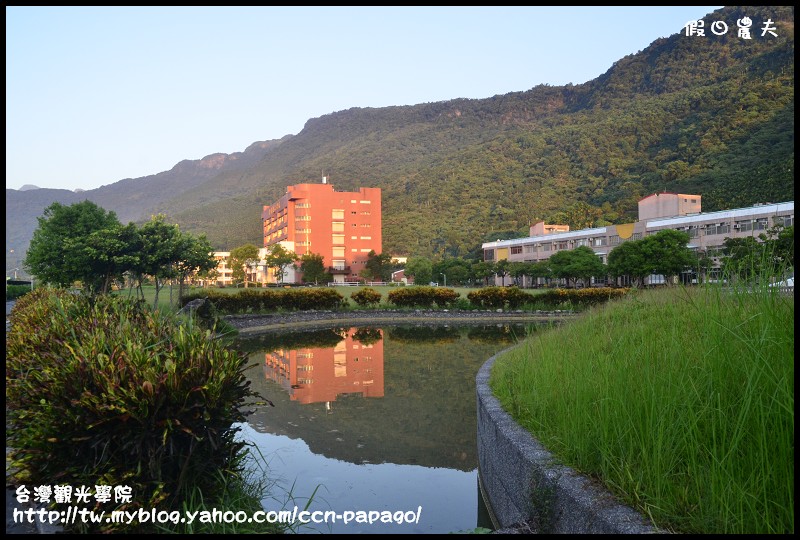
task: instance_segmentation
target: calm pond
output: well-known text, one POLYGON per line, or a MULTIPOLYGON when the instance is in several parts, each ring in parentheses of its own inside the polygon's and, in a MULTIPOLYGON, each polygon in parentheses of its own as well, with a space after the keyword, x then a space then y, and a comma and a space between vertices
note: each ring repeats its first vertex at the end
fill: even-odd
POLYGON ((241 433, 242 439, 255 443, 267 464, 272 497, 264 502, 265 510, 288 510, 331 511, 343 517, 346 511, 419 512, 419 523, 374 523, 344 522, 311 524, 298 528, 300 533, 443 533, 469 531, 491 525, 479 500, 477 472, 475 377, 481 365, 494 354, 508 347, 537 328, 532 324, 350 327, 292 333, 270 333, 238 340, 253 366, 247 372, 254 389, 275 405, 256 405, 241 433))

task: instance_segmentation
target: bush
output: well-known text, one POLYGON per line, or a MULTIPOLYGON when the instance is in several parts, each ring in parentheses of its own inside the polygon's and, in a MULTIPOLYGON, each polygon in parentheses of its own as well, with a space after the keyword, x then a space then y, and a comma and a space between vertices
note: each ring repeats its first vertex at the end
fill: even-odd
POLYGON ((31 292, 31 285, 6 285, 6 297, 7 301, 15 300, 31 292))
MULTIPOLYGON (((116 296, 102 296, 93 300, 61 290, 38 289, 18 301, 10 316, 11 326, 6 339, 7 446, 12 448, 12 466, 18 469, 14 481, 31 486, 57 484, 130 486, 134 501, 127 504, 108 502, 97 508, 104 511, 145 509, 176 510, 187 493, 199 491, 213 501, 221 488, 220 480, 241 474, 244 443, 234 439, 245 416, 241 409, 247 397, 256 396, 243 373, 247 359, 213 338, 214 330, 204 331, 190 322, 180 327, 173 315, 150 311, 144 303, 116 296)), ((130 525, 77 523, 73 526, 84 532, 108 530, 130 531, 130 525)))
POLYGON ((379 292, 371 288, 364 288, 351 295, 351 299, 359 305, 363 307, 374 306, 380 303, 382 296, 379 292))
POLYGON ((467 297, 471 303, 480 307, 498 309, 517 309, 525 304, 533 302, 533 296, 523 291, 516 287, 486 287, 468 293, 467 297))
POLYGON ((226 314, 267 312, 281 310, 337 309, 346 305, 346 299, 338 292, 332 289, 314 288, 290 288, 288 289, 270 289, 264 290, 248 289, 240 291, 234 294, 229 294, 213 291, 201 292, 184 296, 182 300, 182 307, 194 299, 207 297, 215 306, 218 311, 226 314))
POLYGON ((411 286, 389 292, 387 297, 389 302, 401 307, 432 307, 434 303, 439 307, 446 307, 452 305, 458 298, 461 295, 452 289, 440 287, 418 286, 411 286))

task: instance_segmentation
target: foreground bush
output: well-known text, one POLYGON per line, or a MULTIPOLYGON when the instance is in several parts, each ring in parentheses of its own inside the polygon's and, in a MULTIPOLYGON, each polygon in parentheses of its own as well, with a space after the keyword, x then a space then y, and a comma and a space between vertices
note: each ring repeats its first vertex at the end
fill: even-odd
MULTIPOLYGON (((188 321, 181 327, 172 316, 151 312, 144 304, 113 296, 90 299, 59 290, 39 289, 20 299, 10 315, 11 327, 6 339, 7 446, 13 448, 12 465, 18 469, 15 482, 31 487, 42 485, 130 486, 133 498, 130 504, 98 503, 96 510, 179 509, 185 494, 200 491, 207 500, 214 500, 226 479, 241 473, 244 443, 236 441, 237 423, 244 421, 243 405, 247 397, 254 396, 243 373, 246 358, 213 339, 213 330, 203 331, 188 321)), ((123 525, 75 523, 79 529, 100 530, 123 525)))

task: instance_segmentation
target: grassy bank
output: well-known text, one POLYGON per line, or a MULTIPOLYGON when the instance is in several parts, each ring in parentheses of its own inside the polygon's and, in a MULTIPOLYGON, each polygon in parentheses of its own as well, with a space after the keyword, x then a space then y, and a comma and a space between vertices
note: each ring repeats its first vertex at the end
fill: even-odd
POLYGON ((651 517, 656 526, 685 533, 793 533, 794 529, 794 300, 765 287, 756 291, 734 291, 706 288, 643 291, 585 314, 580 320, 536 336, 497 361, 489 384, 504 407, 554 454, 581 473, 599 478, 624 501, 651 517))

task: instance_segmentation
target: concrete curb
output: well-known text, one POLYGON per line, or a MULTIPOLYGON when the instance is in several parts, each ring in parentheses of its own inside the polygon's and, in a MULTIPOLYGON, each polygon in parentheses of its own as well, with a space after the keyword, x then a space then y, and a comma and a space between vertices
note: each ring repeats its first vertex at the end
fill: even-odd
POLYGON ((481 368, 476 378, 477 392, 479 483, 483 491, 496 528, 506 532, 508 528, 520 527, 542 533, 595 534, 649 534, 666 532, 656 528, 642 515, 631 508, 622 504, 607 490, 558 462, 529 432, 518 425, 502 407, 489 388, 489 377, 495 360, 510 349, 506 349, 489 359, 481 368))

